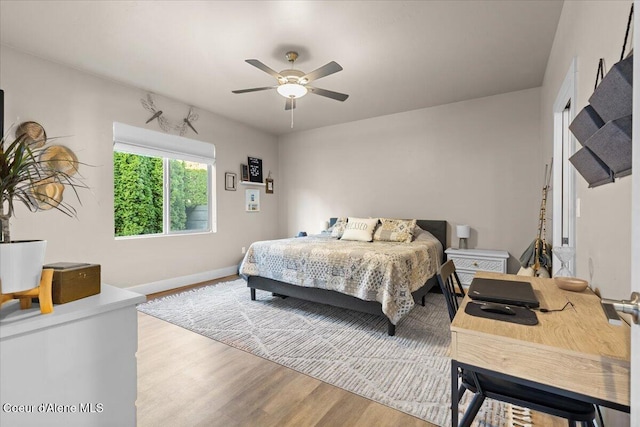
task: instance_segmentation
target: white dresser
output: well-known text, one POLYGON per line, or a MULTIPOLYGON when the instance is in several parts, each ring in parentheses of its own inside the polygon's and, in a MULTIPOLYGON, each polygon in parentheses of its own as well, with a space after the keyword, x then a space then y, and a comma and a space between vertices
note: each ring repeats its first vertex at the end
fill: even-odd
POLYGON ((462 249, 448 248, 445 252, 447 255, 447 259, 453 260, 459 278, 464 288, 468 287, 471 283, 476 271, 485 271, 503 273, 507 273, 507 261, 509 257, 508 252, 500 250, 470 249, 462 249))
POLYGON ((1 426, 105 426, 134 427, 136 423, 137 367, 135 354, 137 349, 137 314, 135 305, 146 300, 145 296, 103 284, 100 294, 64 304, 55 305, 53 314, 40 314, 38 303, 28 310, 20 310, 18 300, 3 304, 0 313, 0 420, 1 426))

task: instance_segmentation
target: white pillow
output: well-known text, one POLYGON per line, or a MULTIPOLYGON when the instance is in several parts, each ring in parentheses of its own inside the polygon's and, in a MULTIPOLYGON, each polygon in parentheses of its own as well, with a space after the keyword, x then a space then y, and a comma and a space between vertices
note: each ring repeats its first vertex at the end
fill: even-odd
POLYGON ((346 228, 340 240, 365 241, 363 242, 368 242, 372 241, 374 231, 378 222, 378 218, 355 218, 349 217, 346 226, 346 228))

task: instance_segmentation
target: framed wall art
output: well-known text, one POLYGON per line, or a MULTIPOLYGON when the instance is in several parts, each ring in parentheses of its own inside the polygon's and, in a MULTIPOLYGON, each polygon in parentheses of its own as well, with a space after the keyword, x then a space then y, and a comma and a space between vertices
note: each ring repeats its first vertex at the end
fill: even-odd
POLYGON ((257 183, 263 183, 262 160, 258 158, 252 157, 248 157, 248 163, 249 181, 257 183))
POLYGON ((260 191, 256 189, 245 189, 246 209, 247 212, 260 212, 260 191))
POLYGON ((237 187, 237 174, 229 172, 225 172, 225 190, 230 191, 236 191, 237 187))

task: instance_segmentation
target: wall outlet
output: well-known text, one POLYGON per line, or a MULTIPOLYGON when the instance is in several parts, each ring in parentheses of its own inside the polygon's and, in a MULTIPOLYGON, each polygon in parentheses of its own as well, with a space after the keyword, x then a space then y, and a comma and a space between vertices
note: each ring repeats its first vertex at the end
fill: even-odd
POLYGON ((244 254, 246 253, 246 248, 244 247, 241 248, 241 253, 244 254))

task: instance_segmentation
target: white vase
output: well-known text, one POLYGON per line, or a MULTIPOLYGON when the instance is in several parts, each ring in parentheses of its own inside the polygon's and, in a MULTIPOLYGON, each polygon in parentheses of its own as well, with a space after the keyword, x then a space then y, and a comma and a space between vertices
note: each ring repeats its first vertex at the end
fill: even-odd
POLYGON ((37 287, 40 281, 45 254, 46 244, 47 242, 43 240, 36 240, 32 241, 17 241, 9 243, 0 243, 0 289, 1 293, 5 294, 23 291, 37 287))

